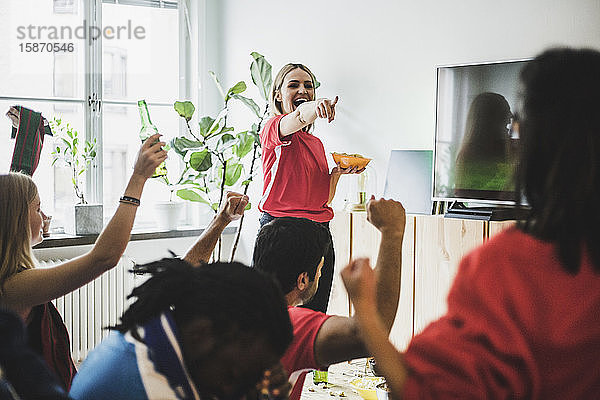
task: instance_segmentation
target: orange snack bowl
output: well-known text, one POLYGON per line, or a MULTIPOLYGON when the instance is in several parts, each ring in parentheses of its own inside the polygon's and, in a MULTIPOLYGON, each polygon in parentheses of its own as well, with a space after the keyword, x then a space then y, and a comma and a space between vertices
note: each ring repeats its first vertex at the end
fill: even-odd
POLYGON ((332 155, 334 162, 344 169, 352 167, 356 167, 359 169, 365 168, 371 160, 370 158, 366 158, 355 154, 353 155, 349 155, 345 153, 339 153, 333 152, 332 155))

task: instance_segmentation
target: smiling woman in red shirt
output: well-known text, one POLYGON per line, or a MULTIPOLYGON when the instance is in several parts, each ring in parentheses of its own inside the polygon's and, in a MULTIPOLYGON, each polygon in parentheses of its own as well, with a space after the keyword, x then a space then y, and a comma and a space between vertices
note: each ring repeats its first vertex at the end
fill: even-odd
MULTIPOLYGON (((260 221, 261 227, 275 218, 284 217, 306 218, 322 224, 329 228, 328 223, 333 217, 333 210, 329 205, 333 198, 339 178, 342 174, 363 172, 354 168, 343 169, 338 166, 329 171, 323 144, 319 138, 313 134, 313 123, 318 118, 326 119, 330 124, 334 119, 338 97, 332 100, 325 98, 315 99, 315 78, 311 71, 304 64, 285 64, 276 76, 271 89, 269 108, 272 116, 266 123, 260 135, 264 178, 263 195, 258 207, 262 213, 260 221)), ((332 245, 326 254, 319 287, 315 296, 305 307, 326 313, 333 276, 334 253, 332 245)))

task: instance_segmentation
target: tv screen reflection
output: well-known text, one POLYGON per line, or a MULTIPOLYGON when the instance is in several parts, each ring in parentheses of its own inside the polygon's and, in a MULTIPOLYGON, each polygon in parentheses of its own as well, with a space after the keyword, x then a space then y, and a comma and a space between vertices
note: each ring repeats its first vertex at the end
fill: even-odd
POLYGON ((517 132, 514 128, 514 116, 517 100, 519 73, 526 61, 443 67, 438 68, 436 131, 434 170, 434 198, 442 200, 454 200, 496 202, 501 203, 514 201, 515 195, 514 172, 518 158, 518 139, 517 132))

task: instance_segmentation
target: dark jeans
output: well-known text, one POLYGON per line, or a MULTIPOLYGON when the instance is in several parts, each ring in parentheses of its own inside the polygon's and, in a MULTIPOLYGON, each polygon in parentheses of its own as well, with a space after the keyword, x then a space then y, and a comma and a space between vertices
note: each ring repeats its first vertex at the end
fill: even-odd
MULTIPOLYGON (((332 285, 334 270, 335 256, 331 234, 329 227, 329 222, 319 223, 326 227, 328 232, 329 232, 330 244, 324 257, 324 263, 321 272, 318 289, 314 297, 308 302, 301 307, 303 307, 326 313, 329 301, 330 293, 332 285)), ((259 220, 261 229, 265 224, 277 218, 263 211, 259 220)))

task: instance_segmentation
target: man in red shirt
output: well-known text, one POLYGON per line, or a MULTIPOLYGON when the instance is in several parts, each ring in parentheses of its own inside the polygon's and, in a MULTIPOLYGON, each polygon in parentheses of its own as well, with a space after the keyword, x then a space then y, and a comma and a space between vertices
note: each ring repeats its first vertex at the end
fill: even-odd
MULTIPOLYGON (((317 291, 325 252, 329 244, 329 235, 322 225, 303 218, 284 217, 276 219, 264 226, 258 234, 253 257, 254 267, 274 276, 285 294, 294 331, 294 340, 281 360, 284 368, 288 373, 293 387, 290 399, 299 399, 306 372, 310 369, 325 369, 332 364, 370 355, 366 348, 354 318, 330 315, 297 306, 309 301, 317 291)), ((401 272, 402 246, 405 224, 405 213, 401 204, 393 200, 376 200, 372 197, 367 206, 367 218, 381 233, 381 241, 375 271, 377 278, 376 293, 378 309, 388 334, 395 318, 399 297, 401 272)), ((370 267, 368 259, 358 259, 350 262, 370 267)))
MULTIPOLYGON (((308 219, 287 217, 277 219, 264 226, 257 237, 253 259, 254 267, 272 275, 279 283, 285 295, 294 332, 294 340, 280 361, 290 377, 290 382, 293 386, 290 400, 299 400, 306 372, 315 368, 324 369, 332 364, 370 355, 366 348, 354 318, 330 315, 298 306, 310 300, 317 290, 325 252, 330 243, 329 234, 324 226, 308 219)), ((404 206, 393 200, 376 200, 372 197, 367 206, 367 219, 381 232, 381 242, 374 272, 377 277, 376 292, 378 309, 389 335, 396 315, 400 289, 402 250, 405 222, 404 206)), ((208 259, 222 231, 231 221, 240 217, 248 200, 247 196, 229 192, 219 213, 183 258, 190 263, 198 264, 208 259)), ((357 259, 351 263, 370 266, 368 259, 357 259)))

